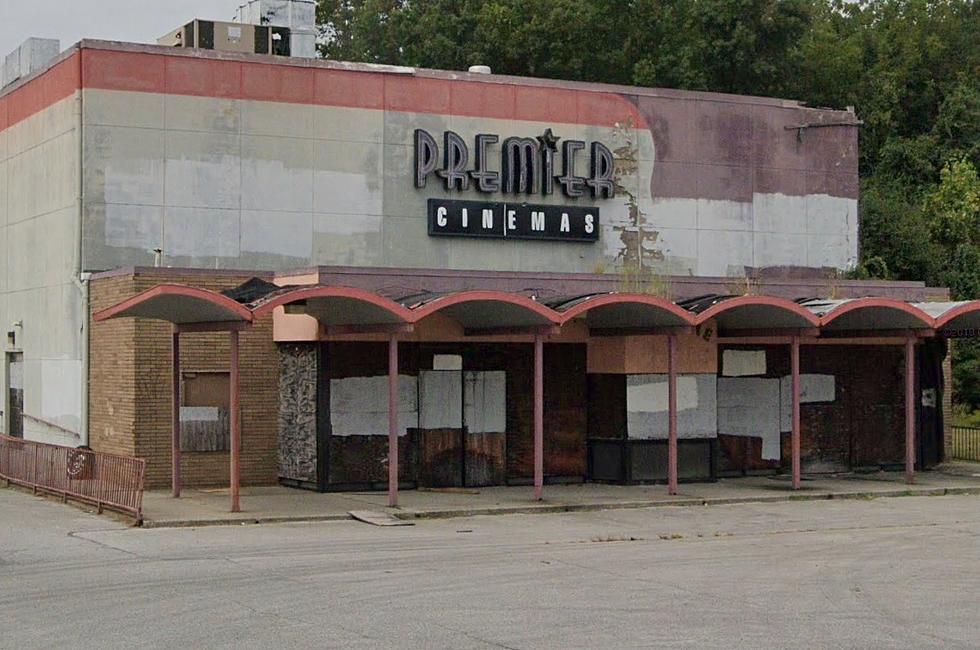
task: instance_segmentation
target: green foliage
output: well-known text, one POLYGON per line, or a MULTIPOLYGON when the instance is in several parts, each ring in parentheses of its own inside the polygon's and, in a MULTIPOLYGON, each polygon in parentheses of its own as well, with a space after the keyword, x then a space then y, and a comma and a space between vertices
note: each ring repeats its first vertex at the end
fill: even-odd
POLYGON ((956 340, 953 349, 953 399, 961 411, 974 412, 980 411, 980 341, 972 339, 956 340))
MULTIPOLYGON (((961 0, 318 0, 318 21, 321 26, 320 54, 328 58, 460 70, 474 64, 487 64, 497 73, 786 97, 802 100, 813 106, 853 107, 865 124, 860 133, 861 219, 861 262, 848 276, 923 281, 935 286, 949 286, 955 299, 980 298, 980 216, 978 212, 980 149, 980 1, 961 0)), ((956 400, 980 409, 980 344, 955 345, 956 400)), ((626 271, 623 283, 637 290, 664 292, 657 278, 626 271)))

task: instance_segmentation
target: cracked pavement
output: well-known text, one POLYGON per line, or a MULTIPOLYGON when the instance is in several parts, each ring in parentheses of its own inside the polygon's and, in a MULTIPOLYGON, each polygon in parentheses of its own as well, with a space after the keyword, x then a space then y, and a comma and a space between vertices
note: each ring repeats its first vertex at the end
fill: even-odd
POLYGON ((0 647, 251 648, 276 647, 369 648, 592 648, 600 647, 963 648, 980 646, 980 497, 971 495, 658 508, 540 515, 508 515, 420 521, 412 527, 375 527, 353 521, 143 530, 8 488, 0 495, 0 647))

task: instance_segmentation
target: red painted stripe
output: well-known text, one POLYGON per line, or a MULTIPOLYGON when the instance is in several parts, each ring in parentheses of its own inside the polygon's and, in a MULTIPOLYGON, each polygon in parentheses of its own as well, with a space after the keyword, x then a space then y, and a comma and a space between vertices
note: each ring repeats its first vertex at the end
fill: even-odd
POLYGON ((385 85, 385 75, 324 69, 314 69, 314 94, 313 103, 318 105, 373 109, 384 109, 385 85))
POLYGON ((82 87, 100 89, 331 106, 515 120, 612 126, 632 119, 634 124, 643 127, 646 123, 631 101, 621 94, 543 86, 442 79, 429 77, 341 70, 124 51, 86 49, 77 53, 0 100, 0 130, 44 109, 82 87))
POLYGON ((234 99, 243 99, 242 84, 242 64, 238 62, 218 60, 201 59, 186 57, 165 57, 165 93, 172 94, 234 99))
POLYGON ((87 49, 82 51, 82 81, 85 88, 162 93, 165 89, 165 63, 166 57, 142 53, 124 53, 102 50, 91 50, 87 49))
POLYGON ((10 127, 44 109, 70 96, 80 87, 78 55, 74 54, 3 97, 5 117, 1 118, 5 128, 10 127))

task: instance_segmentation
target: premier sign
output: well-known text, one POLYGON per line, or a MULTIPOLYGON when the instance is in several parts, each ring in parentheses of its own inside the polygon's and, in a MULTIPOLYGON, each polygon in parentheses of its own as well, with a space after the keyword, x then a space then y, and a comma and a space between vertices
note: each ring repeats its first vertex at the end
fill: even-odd
POLYGON ((530 204, 428 199, 428 233, 435 236, 444 235, 593 242, 598 239, 598 212, 597 208, 574 206, 536 205, 530 204))
MULTIPOLYGON (((471 188, 485 194, 533 195, 549 196, 559 191, 574 202, 581 198, 608 199, 615 197, 614 162, 612 151, 603 143, 566 140, 558 147, 558 139, 549 128, 539 137, 509 137, 500 142, 499 135, 479 134, 474 137, 472 152, 464 138, 452 131, 443 132, 441 151, 436 138, 422 128, 414 131, 414 183, 416 188, 425 188, 431 175, 438 177, 448 192, 463 192, 471 188), (499 143, 500 166, 495 168, 490 161, 490 151, 499 143)), ((598 207, 542 205, 531 205, 516 197, 513 202, 485 202, 430 199, 428 203, 429 235, 442 235, 580 241, 592 242, 598 239, 599 212, 598 207)))

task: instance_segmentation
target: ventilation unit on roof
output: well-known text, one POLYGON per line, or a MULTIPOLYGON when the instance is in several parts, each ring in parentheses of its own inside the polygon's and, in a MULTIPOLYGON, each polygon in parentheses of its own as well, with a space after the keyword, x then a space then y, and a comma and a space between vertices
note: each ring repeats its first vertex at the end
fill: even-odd
POLYGON ((290 31, 288 27, 202 20, 198 19, 190 22, 158 39, 158 44, 176 47, 196 48, 228 52, 251 53, 285 56, 290 56, 290 31))
POLYGON ((236 20, 242 23, 289 28, 290 53, 292 57, 316 58, 316 4, 314 0, 248 0, 238 10, 236 20))
POLYGON ((60 41, 56 39, 47 39, 32 37, 27 39, 18 47, 3 58, 0 68, 0 88, 30 75, 44 67, 60 54, 60 41))

